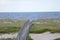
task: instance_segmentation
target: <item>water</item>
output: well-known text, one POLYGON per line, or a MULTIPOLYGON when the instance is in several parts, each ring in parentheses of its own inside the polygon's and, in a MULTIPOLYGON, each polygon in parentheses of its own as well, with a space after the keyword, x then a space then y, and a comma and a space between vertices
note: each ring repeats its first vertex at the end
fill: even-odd
MULTIPOLYGON (((53 40, 57 38, 60 38, 60 33, 55 33, 46 32, 38 34, 30 33, 29 36, 32 36, 30 37, 34 40, 53 40)), ((0 34, 0 38, 4 38, 4 39, 8 38, 12 38, 12 39, 16 37, 18 33, 13 33, 9 34, 0 34)))
POLYGON ((19 18, 23 19, 24 18, 32 20, 34 19, 41 18, 39 19, 44 18, 60 18, 60 12, 0 12, 0 18, 10 18, 21 19, 19 18))

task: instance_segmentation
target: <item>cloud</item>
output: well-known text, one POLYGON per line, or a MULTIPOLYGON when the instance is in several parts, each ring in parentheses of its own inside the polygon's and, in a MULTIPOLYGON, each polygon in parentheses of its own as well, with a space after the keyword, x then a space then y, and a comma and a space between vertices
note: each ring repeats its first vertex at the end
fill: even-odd
POLYGON ((0 4, 7 4, 7 1, 5 0, 0 0, 0 4))
POLYGON ((60 10, 60 1, 58 0, 0 0, 0 12, 3 11, 8 11, 6 12, 10 11, 14 12, 12 11, 16 12, 14 11, 19 12, 17 11, 21 12, 25 12, 30 11, 28 12, 32 11, 36 11, 34 12, 39 11, 55 11, 60 10))
POLYGON ((0 5, 2 5, 13 4, 19 3, 19 1, 15 0, 0 0, 0 5))

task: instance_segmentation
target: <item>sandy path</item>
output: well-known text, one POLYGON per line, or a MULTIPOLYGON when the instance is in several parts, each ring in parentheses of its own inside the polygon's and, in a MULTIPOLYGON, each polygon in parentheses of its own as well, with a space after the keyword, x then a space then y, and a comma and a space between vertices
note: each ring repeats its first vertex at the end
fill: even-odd
POLYGON ((36 34, 30 34, 30 35, 33 40, 52 40, 58 38, 60 38, 60 33, 53 33, 53 34, 49 32, 44 32, 46 33, 36 34))
MULTIPOLYGON (((44 33, 38 34, 34 34, 30 33, 29 36, 32 36, 30 37, 34 40, 52 40, 56 38, 60 38, 60 33, 54 33, 46 32, 44 33)), ((17 35, 17 33, 12 33, 10 34, 0 34, 0 38, 5 38, 3 39, 10 38, 15 38, 17 35)))

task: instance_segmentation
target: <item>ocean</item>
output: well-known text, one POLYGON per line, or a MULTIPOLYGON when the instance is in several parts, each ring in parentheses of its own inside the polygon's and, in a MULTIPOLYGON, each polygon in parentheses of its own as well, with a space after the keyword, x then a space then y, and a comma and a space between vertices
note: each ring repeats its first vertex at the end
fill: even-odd
POLYGON ((21 19, 27 19, 32 20, 37 19, 40 18, 38 19, 47 18, 60 18, 60 12, 0 12, 0 18, 8 18, 21 19))

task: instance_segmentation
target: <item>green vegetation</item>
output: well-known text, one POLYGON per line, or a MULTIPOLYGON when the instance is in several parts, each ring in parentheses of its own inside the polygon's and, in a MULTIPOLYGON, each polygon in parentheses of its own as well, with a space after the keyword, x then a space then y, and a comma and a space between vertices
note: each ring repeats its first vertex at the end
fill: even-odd
MULTIPOLYGON (((22 20, 10 19, 0 19, 0 33, 9 33, 18 32, 18 31, 23 25, 26 21, 27 20, 22 20)), ((1 39, 4 40, 14 40, 10 38, 6 38, 8 39, 1 39)), ((28 37, 28 40, 32 40, 31 37, 28 37)))
POLYGON ((0 33, 8 33, 17 32, 19 27, 0 27, 0 33))
MULTIPOLYGON (((40 33, 44 32, 49 31, 53 33, 56 32, 60 32, 60 19, 36 19, 38 20, 33 20, 32 22, 32 26, 30 30, 30 33, 40 33)), ((27 21, 25 20, 20 20, 16 19, 18 20, 14 19, 0 19, 0 33, 8 33, 17 32, 20 28, 20 27, 24 26, 22 25, 27 21)))
POLYGON ((10 38, 6 38, 8 39, 3 39, 6 40, 14 40, 10 38))
MULTIPOLYGON (((32 22, 32 26, 30 30, 30 33, 40 33, 44 32, 49 31, 53 33, 58 32, 60 32, 60 19, 36 19, 38 20, 33 20, 32 22)), ((23 25, 26 21, 27 20, 20 20, 16 19, 18 20, 14 19, 0 19, 0 33, 7 33, 18 32, 18 31, 23 25)), ((5 39, 8 40, 14 40, 10 38, 7 38, 9 39, 5 39)), ((30 36, 28 39, 28 40, 32 40, 30 36)), ((60 40, 60 38, 56 39, 54 40, 60 40)))
POLYGON ((60 38, 56 38, 58 39, 53 39, 56 40, 60 40, 60 38))
POLYGON ((8 33, 17 32, 20 28, 21 27, 22 27, 26 20, 20 20, 16 19, 18 20, 14 19, 0 19, 0 33, 8 33))
POLYGON ((60 32, 60 19, 37 19, 39 20, 35 20, 31 23, 33 23, 32 28, 31 27, 30 33, 40 33, 44 32, 49 31, 53 33, 58 32, 60 32))
POLYGON ((34 40, 29 36, 27 40, 34 40))

